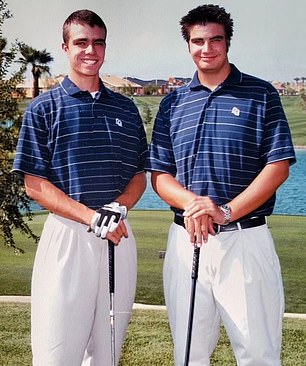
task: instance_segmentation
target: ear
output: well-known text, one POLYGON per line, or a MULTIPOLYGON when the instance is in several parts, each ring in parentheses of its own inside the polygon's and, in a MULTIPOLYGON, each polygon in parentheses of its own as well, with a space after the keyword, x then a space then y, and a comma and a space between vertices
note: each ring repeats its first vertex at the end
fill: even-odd
POLYGON ((230 46, 230 40, 226 40, 226 47, 227 53, 228 53, 230 46))
POLYGON ((62 43, 62 49, 65 53, 68 49, 68 45, 66 43, 62 43))

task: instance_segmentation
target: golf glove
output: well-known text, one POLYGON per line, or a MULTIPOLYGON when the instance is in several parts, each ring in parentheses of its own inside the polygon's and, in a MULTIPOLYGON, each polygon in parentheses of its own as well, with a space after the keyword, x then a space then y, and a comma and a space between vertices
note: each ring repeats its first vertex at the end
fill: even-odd
POLYGON ((114 231, 118 226, 121 220, 126 218, 127 214, 127 210, 126 206, 122 206, 117 202, 113 202, 103 206, 95 212, 92 218, 91 223, 89 228, 88 226, 88 232, 93 231, 97 237, 102 237, 100 238, 105 239, 108 233, 114 231))

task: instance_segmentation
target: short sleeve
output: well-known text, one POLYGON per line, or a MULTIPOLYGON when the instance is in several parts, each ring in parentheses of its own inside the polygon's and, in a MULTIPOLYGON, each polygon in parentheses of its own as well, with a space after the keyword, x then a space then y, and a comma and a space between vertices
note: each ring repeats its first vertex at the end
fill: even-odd
POLYGON ((290 164, 295 164, 296 159, 289 126, 281 102, 278 92, 273 89, 267 94, 267 102, 265 120, 265 128, 262 149, 262 158, 265 165, 273 162, 290 159, 290 164))
POLYGON ((36 105, 30 104, 25 112, 22 125, 20 132, 16 150, 16 153, 13 166, 13 171, 24 174, 28 174, 48 178, 49 174, 48 170, 49 168, 49 163, 50 153, 48 141, 48 130, 45 116, 40 109, 36 105))
POLYGON ((171 110, 170 95, 161 102, 161 103, 156 117, 152 134, 152 140, 150 145, 149 154, 149 159, 147 165, 147 170, 152 171, 159 171, 168 173, 174 176, 176 175, 176 165, 173 152, 173 148, 171 139, 170 126, 170 112, 171 110))

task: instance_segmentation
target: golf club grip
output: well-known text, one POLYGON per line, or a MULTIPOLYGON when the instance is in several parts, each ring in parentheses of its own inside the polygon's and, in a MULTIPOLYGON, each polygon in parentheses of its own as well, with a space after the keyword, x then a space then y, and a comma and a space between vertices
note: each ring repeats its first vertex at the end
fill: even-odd
POLYGON ((109 240, 108 241, 108 245, 109 263, 109 291, 110 293, 114 293, 115 272, 114 270, 115 266, 114 264, 115 259, 115 255, 114 248, 115 246, 113 242, 109 240))
POLYGON ((192 268, 191 277, 192 279, 196 279, 198 278, 199 260, 200 251, 200 247, 199 247, 195 245, 194 248, 193 259, 192 268))

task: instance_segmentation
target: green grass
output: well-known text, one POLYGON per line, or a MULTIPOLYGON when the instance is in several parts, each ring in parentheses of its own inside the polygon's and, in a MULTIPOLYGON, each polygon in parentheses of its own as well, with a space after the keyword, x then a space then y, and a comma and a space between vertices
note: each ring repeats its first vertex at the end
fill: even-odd
MULTIPOLYGON (((165 250, 169 225, 172 220, 172 213, 165 211, 131 211, 129 218, 136 235, 138 251, 138 280, 136 296, 136 301, 150 304, 164 304, 162 284, 162 261, 159 257, 159 251, 165 250)), ((280 258, 284 282, 286 307, 286 312, 302 313, 306 313, 306 279, 304 269, 306 260, 305 241, 306 216, 291 216, 273 215, 269 220, 269 224, 275 241, 276 249, 280 258)))
MULTIPOLYGON (((168 228, 172 218, 172 213, 165 211, 135 211, 130 211, 129 220, 133 227, 137 242, 138 252, 138 277, 136 302, 159 304, 164 304, 162 285, 162 270, 163 260, 159 258, 159 251, 165 250, 168 228)), ((173 366, 172 343, 166 311, 134 310, 123 351, 120 366, 147 366, 173 366)), ((304 266, 306 255, 304 247, 305 237, 306 217, 279 216, 275 215, 268 220, 276 243, 276 247, 281 260, 286 294, 286 312, 306 312, 306 304, 304 266)), ((22 366, 31 364, 30 338, 30 304, 20 304, 0 303, 0 365, 7 366, 22 366)), ((36 245, 24 236, 16 232, 15 236, 18 245, 25 249, 25 254, 17 256, 2 243, 0 247, 0 295, 30 295, 30 279, 36 245)), ((306 357, 306 321, 299 319, 285 319, 283 329, 283 366, 302 366, 306 357)), ((236 365, 227 335, 222 327, 221 337, 211 362, 212 366, 221 365, 236 365)), ((30 225, 38 235, 41 231, 46 215, 35 215, 30 225)))
POLYGON ((288 216, 274 215, 269 219, 269 223, 275 242, 277 251, 280 258, 282 269, 286 300, 286 312, 306 313, 306 279, 305 272, 306 254, 305 245, 306 223, 306 216, 288 216))
MULTIPOLYGON (((164 304, 162 281, 162 272, 163 260, 159 258, 159 251, 165 250, 166 246, 168 228, 172 220, 172 213, 167 211, 144 211, 132 210, 129 214, 129 220, 132 226, 137 240, 138 256, 138 277, 136 297, 136 302, 148 304, 164 304)), ((288 216, 274 215, 268 219, 274 237, 282 268, 284 282, 286 303, 286 312, 306 313, 306 278, 304 270, 306 260, 305 239, 306 216, 288 216)), ((30 295, 30 281, 36 246, 32 241, 19 233, 15 233, 16 244, 25 250, 25 254, 17 256, 9 249, 0 243, 0 295, 30 295)), ((46 215, 35 215, 33 220, 30 224, 36 234, 40 234, 46 215)))
MULTIPOLYGON (((13 250, 6 247, 3 244, 0 239, 0 295, 30 295, 30 281, 36 248, 36 244, 30 239, 23 235, 19 232, 15 232, 14 236, 17 246, 22 248, 25 252, 24 254, 16 255, 13 254, 13 250)), ((46 215, 36 214, 30 224, 33 231, 38 235, 40 235, 46 215)))
POLYGON ((136 297, 136 301, 147 304, 164 304, 163 290, 162 285, 162 272, 163 260, 159 258, 159 251, 164 251, 166 246, 168 228, 171 222, 172 214, 166 211, 135 211, 137 210, 131 212, 129 219, 135 233, 137 242, 138 260, 138 279, 136 297))
MULTIPOLYGON (((174 365, 172 352, 173 346, 168 324, 167 315, 165 311, 150 310, 134 310, 123 349, 120 366, 170 366, 174 365)), ((0 303, 0 365, 5 366, 31 366, 30 334, 30 305, 26 304, 0 303)), ((303 366, 306 358, 306 321, 295 319, 284 319, 283 330, 283 345, 282 350, 283 366, 303 366)), ((215 366, 219 365, 234 366, 235 362, 228 337, 222 327, 221 336, 218 345, 212 357, 211 365, 215 366)))
MULTIPOLYGON (((172 353, 172 343, 166 313, 162 311, 150 311, 138 310, 133 312, 133 316, 129 326, 121 360, 121 366, 130 365, 136 366, 151 365, 158 366, 163 365, 167 366, 174 365, 172 353)), ((283 366, 303 366, 306 358, 306 321, 295 319, 284 319, 283 326, 283 335, 282 356, 283 366)), ((211 363, 212 366, 217 365, 235 366, 236 364, 229 340, 223 327, 221 329, 221 336, 216 349, 212 356, 211 363)))
POLYGON ((20 111, 24 112, 24 111, 27 106, 31 101, 31 99, 27 99, 29 98, 22 100, 24 101, 19 102, 19 107, 20 111))
MULTIPOLYGON (((306 146, 306 110, 301 108, 299 104, 300 98, 297 96, 286 96, 281 98, 285 113, 289 122, 290 127, 293 141, 294 145, 299 146, 306 146)), ((155 117, 158 110, 159 104, 163 97, 135 97, 134 100, 142 115, 143 106, 146 102, 151 109, 153 118, 153 122, 155 117)), ((148 141, 150 142, 152 133, 153 123, 147 126, 147 131, 148 141)))
MULTIPOLYGON (((299 104, 300 98, 299 96, 285 96, 281 98, 282 102, 291 130, 294 145, 306 146, 306 110, 301 108, 299 104)), ((133 99, 139 110, 142 116, 144 104, 146 104, 150 107, 152 114, 153 119, 152 123, 146 126, 147 132, 148 142, 151 142, 151 137, 154 119, 158 111, 159 104, 163 97, 161 96, 149 96, 139 97, 135 96, 133 99)), ((20 109, 22 112, 30 101, 30 99, 26 99, 25 101, 20 102, 20 109)))
POLYGON ((30 304, 15 304, 5 303, 0 305, 0 365, 5 366, 30 366, 31 364, 30 332, 30 304))
POLYGON ((143 108, 146 103, 149 107, 151 111, 152 115, 152 123, 147 125, 146 126, 146 130, 148 142, 152 141, 151 140, 152 130, 155 118, 158 111, 159 105, 163 97, 159 96, 147 96, 143 97, 133 97, 135 103, 139 110, 140 114, 144 121, 143 114, 143 108))
MULTIPOLYGON (((285 113, 289 122, 290 127, 293 141, 294 145, 299 146, 306 146, 306 110, 301 108, 299 103, 300 99, 298 96, 286 96, 281 98, 285 113)), ((159 97, 134 97, 134 100, 142 115, 143 107, 146 102, 151 109, 153 118, 153 122, 156 115, 162 97, 158 96, 159 97)), ((150 142, 152 133, 153 123, 149 124, 151 125, 147 125, 147 131, 148 141, 150 142)))
POLYGON ((300 97, 296 96, 288 96, 286 97, 282 97, 282 101, 285 112, 288 119, 292 135, 294 145, 306 146, 306 110, 301 108, 299 104, 300 102, 300 97))

